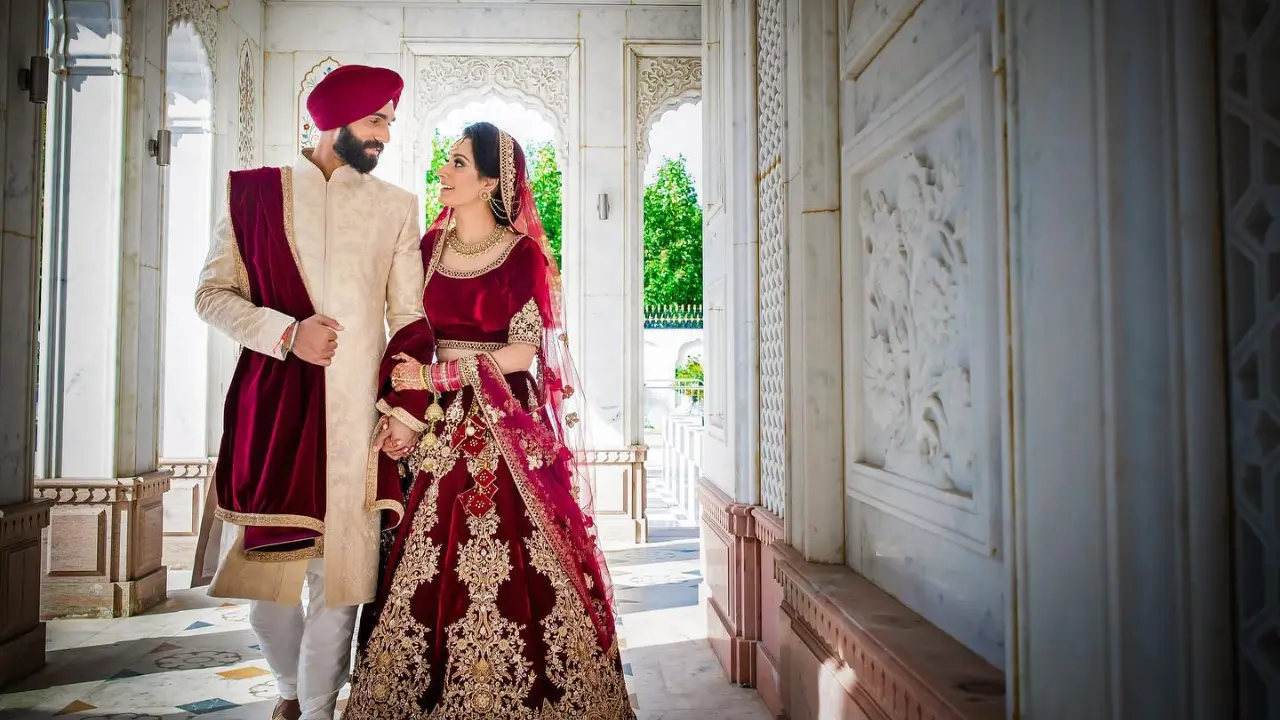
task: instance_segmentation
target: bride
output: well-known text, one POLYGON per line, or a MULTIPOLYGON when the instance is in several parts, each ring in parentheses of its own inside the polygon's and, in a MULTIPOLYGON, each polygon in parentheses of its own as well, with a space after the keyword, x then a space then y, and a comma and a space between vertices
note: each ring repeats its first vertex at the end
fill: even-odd
POLYGON ((407 522, 384 534, 386 562, 377 600, 366 611, 360 634, 361 649, 344 718, 559 719, 621 720, 634 718, 622 673, 608 573, 591 516, 591 481, 575 454, 584 447, 577 413, 565 412, 565 402, 577 394, 562 316, 559 273, 534 206, 523 149, 510 136, 487 122, 468 126, 439 173, 444 210, 424 236, 422 251, 427 280, 423 297, 426 319, 396 334, 383 365, 381 411, 384 415, 383 453, 371 453, 370 483, 403 482, 407 522))

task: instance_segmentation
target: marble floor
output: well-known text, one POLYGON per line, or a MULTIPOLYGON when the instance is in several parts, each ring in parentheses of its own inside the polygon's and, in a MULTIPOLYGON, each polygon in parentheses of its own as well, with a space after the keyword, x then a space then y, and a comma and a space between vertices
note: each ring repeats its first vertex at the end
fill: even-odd
MULTIPOLYGON (((79 720, 268 719, 275 697, 274 683, 246 621, 246 606, 210 598, 198 590, 174 591, 166 603, 144 616, 113 620, 62 620, 48 623, 48 668, 0 694, 0 718, 74 718, 79 720)), ((674 527, 656 531, 650 544, 607 551, 616 592, 624 666, 634 705, 641 720, 765 720, 770 717, 754 691, 731 686, 705 640, 706 611, 700 600, 702 580, 696 530, 674 527)))

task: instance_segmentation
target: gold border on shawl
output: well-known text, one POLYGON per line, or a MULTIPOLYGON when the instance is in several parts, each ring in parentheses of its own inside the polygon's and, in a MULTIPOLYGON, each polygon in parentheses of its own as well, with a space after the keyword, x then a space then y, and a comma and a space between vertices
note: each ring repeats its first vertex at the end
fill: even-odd
MULTIPOLYGON (((480 362, 485 362, 503 383, 510 395, 510 387, 495 360, 487 353, 460 360, 460 371, 465 383, 476 389, 473 395, 477 404, 485 414, 491 433, 499 448, 512 476, 516 480, 515 485, 536 527, 552 545, 574 554, 566 538, 546 514, 546 509, 538 499, 532 498, 528 486, 528 479, 524 464, 515 461, 515 449, 506 441, 506 431, 498 431, 498 409, 493 408, 481 390, 481 380, 478 367, 480 362)), ((557 551, 557 557, 561 559, 562 568, 582 598, 590 598, 590 593, 580 568, 564 567, 562 553, 557 551)))
POLYGON ((421 434, 426 430, 426 423, 416 418, 403 408, 389 406, 385 399, 380 399, 376 404, 376 409, 381 413, 396 419, 416 433, 421 434))
MULTIPOLYGON (((380 531, 397 527, 404 520, 405 510, 403 503, 391 499, 381 500, 377 499, 377 485, 379 450, 373 446, 379 432, 378 423, 375 424, 370 438, 366 464, 364 510, 369 513, 374 513, 384 510, 393 511, 397 517, 396 522, 387 528, 380 528, 380 531)), ((384 400, 379 400, 378 405, 379 411, 386 404, 384 400)), ((410 417, 407 412, 400 408, 395 408, 410 417)))
POLYGON ((310 298, 311 290, 300 257, 295 240, 293 195, 292 191, 293 183, 292 167, 281 167, 281 177, 284 223, 285 232, 288 245, 295 262, 300 277, 310 298))
POLYGON ((247 300, 252 300, 250 281, 248 273, 239 248, 234 219, 231 210, 231 175, 228 174, 226 185, 226 205, 228 222, 231 228, 230 249, 235 264, 237 288, 241 296, 247 300))
POLYGON ((285 514, 247 513, 229 510, 220 506, 215 509, 215 516, 224 521, 235 525, 248 526, 275 527, 296 527, 315 531, 322 534, 326 531, 323 521, 303 515, 285 514))

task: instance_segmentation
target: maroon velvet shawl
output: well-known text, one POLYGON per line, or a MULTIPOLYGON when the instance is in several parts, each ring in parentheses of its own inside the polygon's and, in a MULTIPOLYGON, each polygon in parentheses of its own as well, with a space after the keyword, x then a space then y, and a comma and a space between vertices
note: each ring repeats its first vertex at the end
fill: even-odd
MULTIPOLYGON (((245 527, 244 549, 254 559, 265 560, 320 556, 324 524, 326 492, 326 443, 325 370, 291 355, 283 361, 244 348, 241 353, 226 397, 223 436, 215 476, 219 518, 245 527)), ((315 312, 292 246, 291 229, 284 210, 288 179, 279 167, 231 172, 229 186, 230 216, 240 257, 247 275, 251 300, 255 306, 270 308, 301 320, 315 312)))

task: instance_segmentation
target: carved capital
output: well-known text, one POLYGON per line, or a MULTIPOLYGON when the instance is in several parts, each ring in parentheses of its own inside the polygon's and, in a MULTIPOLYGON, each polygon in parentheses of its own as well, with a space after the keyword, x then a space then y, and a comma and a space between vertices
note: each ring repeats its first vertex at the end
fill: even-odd
POLYGON ((50 512, 53 502, 42 498, 9 506, 0 507, 0 546, 7 544, 10 540, 27 537, 36 537, 43 528, 48 526, 50 512))

